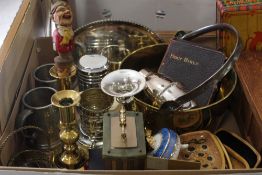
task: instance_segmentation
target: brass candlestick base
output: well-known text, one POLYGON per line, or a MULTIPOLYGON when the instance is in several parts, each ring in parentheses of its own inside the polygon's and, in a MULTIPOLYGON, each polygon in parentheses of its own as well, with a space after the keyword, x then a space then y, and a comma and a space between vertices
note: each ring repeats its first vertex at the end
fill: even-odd
POLYGON ((60 116, 60 139, 64 145, 63 148, 63 152, 55 157, 55 162, 57 166, 57 167, 61 168, 74 169, 78 169, 84 166, 85 162, 86 162, 87 158, 81 151, 76 144, 79 138, 79 132, 77 123, 76 118, 76 105, 78 105, 80 101, 80 94, 77 92, 73 90, 63 90, 56 93, 51 97, 51 101, 53 105, 59 108, 60 116))
POLYGON ((55 66, 51 67, 50 71, 49 72, 50 75, 58 80, 58 84, 57 86, 58 90, 65 90, 72 89, 73 87, 73 77, 75 77, 77 72, 77 69, 75 65, 72 65, 69 71, 62 73, 60 73, 58 74, 55 66))
POLYGON ((78 140, 79 136, 79 132, 76 126, 77 126, 77 123, 74 122, 69 125, 72 125, 72 128, 66 128, 66 126, 61 126, 60 137, 61 140, 64 144, 63 148, 64 148, 63 152, 56 156, 55 159, 55 164, 56 164, 58 168, 77 169, 79 169, 85 165, 86 159, 84 152, 79 149, 76 143, 78 140))
POLYGON ((75 169, 80 169, 84 168, 84 167, 86 163, 87 159, 84 158, 85 154, 84 151, 79 151, 75 153, 77 154, 70 154, 63 152, 65 153, 58 154, 55 158, 54 162, 55 164, 58 168, 75 169))

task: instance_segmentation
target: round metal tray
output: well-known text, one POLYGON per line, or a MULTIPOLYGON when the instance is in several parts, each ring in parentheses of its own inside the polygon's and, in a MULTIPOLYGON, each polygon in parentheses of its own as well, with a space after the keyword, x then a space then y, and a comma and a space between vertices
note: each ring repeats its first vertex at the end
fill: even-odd
POLYGON ((148 28, 144 26, 132 22, 117 20, 99 20, 101 21, 96 21, 88 24, 79 28, 74 31, 75 33, 74 39, 75 45, 74 53, 73 54, 76 60, 85 54, 100 54, 103 48, 109 45, 117 45, 122 48, 129 50, 131 52, 137 49, 142 47, 159 43, 163 42, 161 38, 157 34, 153 32, 148 28))

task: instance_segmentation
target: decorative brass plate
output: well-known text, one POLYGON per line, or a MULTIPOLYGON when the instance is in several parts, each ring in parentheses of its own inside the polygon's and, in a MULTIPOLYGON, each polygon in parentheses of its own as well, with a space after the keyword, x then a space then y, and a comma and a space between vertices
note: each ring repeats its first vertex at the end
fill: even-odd
MULTIPOLYGON (((236 134, 232 132, 226 130, 222 128, 215 132, 216 135, 221 141, 224 145, 229 154, 236 159, 241 162, 243 163, 242 168, 254 168, 258 167, 261 161, 261 156, 259 152, 249 143, 245 140, 236 134), (246 161, 248 164, 248 166, 246 165, 247 164, 242 162, 246 161), (244 161, 242 160, 240 159, 244 159, 244 161)), ((236 161, 235 162, 231 162, 233 166, 236 161)), ((239 166, 236 167, 240 168, 239 166)))
POLYGON ((232 149, 229 147, 225 145, 224 146, 229 155, 230 160, 232 164, 232 169, 250 169, 250 167, 247 161, 236 152, 232 149))

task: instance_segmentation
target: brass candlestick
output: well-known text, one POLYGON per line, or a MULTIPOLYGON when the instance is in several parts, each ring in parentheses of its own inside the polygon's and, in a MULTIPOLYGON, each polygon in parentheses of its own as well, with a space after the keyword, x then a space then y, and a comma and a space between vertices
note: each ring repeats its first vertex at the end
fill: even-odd
POLYGON ((77 76, 76 75, 77 70, 75 65, 72 65, 70 69, 70 71, 65 74, 58 74, 55 66, 51 67, 50 71, 49 72, 52 77, 56 78, 58 83, 57 86, 57 90, 66 90, 73 89, 73 77, 77 76))
POLYGON ((72 26, 73 18, 73 14, 70 6, 68 2, 67 1, 63 1, 59 0, 61 1, 56 1, 53 5, 52 3, 51 12, 51 18, 55 24, 55 29, 53 32, 52 38, 53 44, 53 48, 58 54, 59 55, 54 58, 54 63, 55 63, 54 67, 50 69, 50 75, 55 78, 58 79, 58 90, 72 89, 72 77, 77 74, 76 73, 76 67, 72 64, 74 63, 74 59, 72 55, 72 53, 74 46, 74 34, 72 26))
POLYGON ((56 93, 51 97, 51 101, 53 105, 59 108, 60 118, 60 138, 63 144, 64 144, 63 148, 63 152, 55 157, 55 163, 58 167, 62 168, 73 169, 77 169, 82 168, 86 161, 86 158, 80 150, 76 144, 79 138, 79 132, 76 117, 76 106, 79 104, 80 100, 80 94, 77 92, 73 90, 63 90, 56 93))

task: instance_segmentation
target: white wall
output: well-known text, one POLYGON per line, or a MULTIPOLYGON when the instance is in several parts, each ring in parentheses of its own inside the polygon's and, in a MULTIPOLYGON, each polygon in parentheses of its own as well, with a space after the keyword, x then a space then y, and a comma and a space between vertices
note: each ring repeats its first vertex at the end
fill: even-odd
POLYGON ((130 20, 147 26, 154 30, 170 31, 183 30, 191 30, 207 25, 215 23, 215 18, 216 14, 215 9, 215 0, 71 0, 71 2, 77 18, 75 22, 78 27, 93 21, 101 19, 105 19, 102 12, 109 12, 105 14, 111 14, 111 18, 115 19, 119 19, 130 20), (156 14, 157 11, 163 11, 166 15, 162 18, 157 17, 156 14))
POLYGON ((0 49, 6 36, 9 30, 14 18, 15 18, 16 14, 17 13, 22 2, 22 0, 16 0, 8 1, 0 0, 0 7, 2 7, 0 13, 1 18, 0 19, 0 49))

